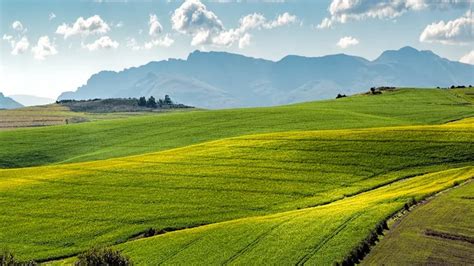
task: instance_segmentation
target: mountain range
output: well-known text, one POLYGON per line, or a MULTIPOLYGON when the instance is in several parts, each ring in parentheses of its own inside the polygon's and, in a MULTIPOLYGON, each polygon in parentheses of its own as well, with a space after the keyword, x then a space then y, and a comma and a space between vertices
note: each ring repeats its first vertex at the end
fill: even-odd
POLYGON ((351 94, 365 91, 374 86, 421 87, 447 87, 453 85, 465 85, 474 84, 474 66, 442 58, 430 51, 420 51, 411 47, 404 47, 398 50, 385 51, 376 59, 372 61, 360 57, 340 54, 319 57, 287 56, 278 61, 273 61, 224 52, 205 52, 197 51, 190 53, 186 60, 172 59, 151 62, 142 66, 129 68, 119 72, 109 71, 102 71, 91 76, 87 83, 73 92, 63 92, 58 99, 72 99, 113 98, 148 96, 162 97, 167 93, 177 102, 204 108, 221 108, 259 106, 268 106, 321 99, 334 98, 338 93, 351 94))
POLYGON ((0 109, 11 109, 23 107, 23 105, 17 102, 11 98, 9 97, 4 96, 3 93, 0 92, 0 109))

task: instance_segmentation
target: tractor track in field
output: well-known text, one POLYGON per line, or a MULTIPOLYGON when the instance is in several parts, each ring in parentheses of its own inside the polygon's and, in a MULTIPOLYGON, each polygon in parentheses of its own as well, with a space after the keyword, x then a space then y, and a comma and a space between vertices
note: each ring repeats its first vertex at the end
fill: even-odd
POLYGON ((203 238, 205 237, 203 236, 202 236, 188 242, 184 245, 183 245, 181 249, 174 253, 168 256, 162 261, 159 263, 158 264, 158 265, 162 265, 167 261, 168 261, 188 248, 203 238))
POLYGON ((328 242, 343 230, 351 221, 355 219, 361 215, 360 213, 356 213, 347 219, 340 225, 334 231, 328 235, 313 248, 296 262, 295 265, 303 265, 317 252, 328 242))
POLYGON ((268 230, 264 232, 261 234, 247 245, 241 249, 236 253, 223 262, 222 265, 227 265, 229 264, 240 256, 246 253, 254 248, 258 243, 259 242, 267 236, 274 230, 291 219, 287 219, 273 226, 268 230))

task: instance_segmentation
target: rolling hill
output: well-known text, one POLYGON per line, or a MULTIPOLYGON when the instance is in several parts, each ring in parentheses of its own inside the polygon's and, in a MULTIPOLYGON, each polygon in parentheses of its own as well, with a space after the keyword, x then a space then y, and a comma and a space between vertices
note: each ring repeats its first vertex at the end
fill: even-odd
POLYGON ((0 132, 0 178, 0 250, 7 249, 13 251, 18 259, 63 264, 72 264, 77 254, 94 246, 112 246, 130 257, 137 264, 178 264, 191 263, 201 265, 282 263, 287 264, 332 264, 343 260, 363 243, 381 223, 415 199, 419 200, 474 178, 474 88, 461 89, 399 89, 378 95, 362 94, 339 99, 274 107, 210 111, 206 110, 122 118, 48 127, 22 129, 0 132), (145 237, 151 231, 159 234, 145 237))
POLYGON ((424 90, 410 89, 402 89, 380 95, 360 95, 334 100, 306 103, 277 107, 206 111, 194 111, 183 113, 172 113, 156 116, 147 116, 52 127, 18 130, 11 132, 0 132, 0 158, 0 167, 21 167, 64 162, 79 162, 125 156, 175 148, 207 141, 247 134, 290 131, 288 130, 314 130, 377 127, 385 126, 442 123, 474 115, 472 89, 452 90, 428 89, 424 90))
POLYGON ((126 241, 150 228, 162 229, 190 227, 249 217, 264 216, 224 224, 216 224, 217 231, 206 232, 214 226, 193 230, 183 230, 184 238, 178 237, 168 240, 173 234, 156 237, 159 244, 148 246, 155 251, 143 258, 163 260, 169 252, 177 252, 184 244, 202 239, 204 243, 178 255, 173 259, 206 263, 220 263, 235 256, 238 250, 258 239, 260 235, 283 222, 287 223, 281 233, 269 234, 262 246, 238 259, 282 259, 286 256, 288 263, 297 262, 297 255, 324 262, 340 259, 381 220, 402 207, 413 197, 422 198, 434 192, 450 187, 457 181, 467 180, 473 176, 474 141, 473 119, 436 126, 412 126, 369 129, 308 131, 252 135, 226 139, 155 153, 90 162, 16 169, 0 169, 0 195, 2 199, 0 225, 4 230, 0 236, 0 243, 14 251, 23 259, 45 260, 75 254, 94 245, 110 245, 126 241), (350 224, 334 241, 342 245, 340 250, 330 242, 320 247, 333 250, 331 254, 318 259, 309 248, 327 234, 339 232, 339 224, 350 224), (221 251, 218 258, 204 256, 219 246, 221 251), (220 243, 226 239, 236 239, 228 249, 220 243), (287 247, 275 257, 274 249, 282 246, 287 247))
POLYGON ((372 61, 359 57, 341 54, 318 57, 287 56, 276 62, 222 52, 204 52, 196 51, 190 54, 186 60, 174 59, 150 63, 118 72, 102 71, 90 77, 86 84, 80 87, 74 92, 64 92, 58 99, 80 99, 155 96, 161 97, 167 93, 181 103, 204 108, 221 108, 278 105, 313 100, 334 98, 338 93, 351 94, 366 91, 370 87, 387 85, 401 87, 407 86, 422 87, 447 87, 453 85, 465 85, 474 84, 474 66, 444 59, 429 51, 419 51, 411 47, 405 47, 395 51, 386 51, 378 58, 372 61))

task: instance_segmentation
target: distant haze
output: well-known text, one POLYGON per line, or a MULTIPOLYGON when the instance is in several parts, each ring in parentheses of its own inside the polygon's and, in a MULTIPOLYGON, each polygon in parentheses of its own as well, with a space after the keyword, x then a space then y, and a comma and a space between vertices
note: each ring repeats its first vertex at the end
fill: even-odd
POLYGON ((19 95, 10 95, 8 96, 24 106, 32 106, 49 104, 55 102, 55 100, 51 98, 40 97, 31 95, 23 95, 17 94, 19 95))
POLYGON ((84 86, 79 87, 76 92, 66 92, 60 95, 59 99, 79 99, 150 96, 161 97, 168 93, 175 100, 181 103, 207 108, 222 108, 256 106, 270 106, 305 101, 334 98, 338 93, 350 94, 366 91, 373 86, 430 87, 474 84, 474 66, 444 59, 429 51, 419 51, 411 47, 405 47, 398 50, 386 51, 373 61, 358 57, 341 54, 318 57, 287 56, 276 62, 223 52, 204 52, 196 51, 190 54, 186 60, 172 59, 156 62, 118 72, 102 71, 92 76, 84 86))

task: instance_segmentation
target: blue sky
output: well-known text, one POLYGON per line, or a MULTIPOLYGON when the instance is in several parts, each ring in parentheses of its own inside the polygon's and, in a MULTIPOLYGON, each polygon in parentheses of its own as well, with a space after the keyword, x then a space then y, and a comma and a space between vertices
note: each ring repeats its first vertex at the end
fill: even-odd
POLYGON ((63 91, 74 90, 85 83, 91 75, 101 70, 120 70, 152 61, 170 58, 184 58, 195 49, 233 52, 255 57, 277 60, 289 54, 312 56, 343 53, 374 59, 384 50, 397 49, 409 45, 421 50, 430 50, 451 60, 474 63, 472 5, 468 0, 348 0, 290 1, 201 1, 197 0, 177 1, 57 1, 0 0, 0 92, 7 94, 26 94, 56 98, 63 91))

